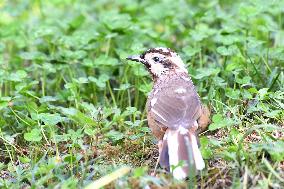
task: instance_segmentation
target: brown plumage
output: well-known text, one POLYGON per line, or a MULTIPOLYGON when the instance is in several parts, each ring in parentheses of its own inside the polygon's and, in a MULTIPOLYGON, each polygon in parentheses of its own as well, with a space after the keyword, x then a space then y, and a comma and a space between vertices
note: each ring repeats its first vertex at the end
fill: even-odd
POLYGON ((141 55, 128 57, 130 58, 127 59, 143 63, 153 77, 154 85, 146 103, 148 124, 153 134, 159 141, 159 157, 160 165, 173 173, 174 177, 178 179, 182 179, 188 176, 188 173, 190 162, 194 162, 195 168, 199 170, 203 169, 205 165, 201 155, 201 153, 197 145, 196 131, 198 127, 198 120, 202 115, 202 106, 192 81, 188 74, 184 64, 179 56, 173 50, 166 48, 153 48, 146 51, 141 55), (185 164, 172 170, 172 166, 177 166, 182 160, 185 164), (190 153, 192 153, 192 159, 190 159, 190 153))

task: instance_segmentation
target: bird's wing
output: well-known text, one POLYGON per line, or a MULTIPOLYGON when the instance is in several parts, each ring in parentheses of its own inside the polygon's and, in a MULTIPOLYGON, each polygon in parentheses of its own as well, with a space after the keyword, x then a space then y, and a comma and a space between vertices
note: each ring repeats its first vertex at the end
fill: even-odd
POLYGON ((150 105, 152 115, 155 121, 162 123, 165 126, 171 129, 175 129, 181 126, 187 128, 192 127, 194 122, 199 118, 201 110, 201 104, 197 93, 191 81, 186 81, 181 78, 169 82, 163 87, 159 90, 152 100, 150 105))

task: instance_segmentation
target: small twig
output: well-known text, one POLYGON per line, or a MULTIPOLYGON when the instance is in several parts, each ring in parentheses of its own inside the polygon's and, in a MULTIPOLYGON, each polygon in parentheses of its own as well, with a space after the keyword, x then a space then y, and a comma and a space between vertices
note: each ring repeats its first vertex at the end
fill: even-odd
POLYGON ((123 167, 119 169, 101 178, 86 186, 84 189, 98 189, 103 187, 107 185, 117 179, 123 176, 128 173, 131 169, 128 167, 123 167))
MULTIPOLYGON (((207 181, 204 186, 206 188, 207 185, 209 184, 219 176, 226 170, 225 166, 221 171, 216 174, 207 181)), ((227 169, 227 171, 226 174, 228 171, 227 169)))
POLYGON ((245 166, 245 172, 243 178, 243 189, 247 189, 248 187, 247 188, 248 182, 248 168, 249 167, 245 166))
POLYGON ((158 144, 159 151, 159 155, 155 166, 153 174, 156 175, 156 171, 159 163, 160 161, 161 152, 163 148, 163 141, 161 145, 160 144, 160 140, 158 144))

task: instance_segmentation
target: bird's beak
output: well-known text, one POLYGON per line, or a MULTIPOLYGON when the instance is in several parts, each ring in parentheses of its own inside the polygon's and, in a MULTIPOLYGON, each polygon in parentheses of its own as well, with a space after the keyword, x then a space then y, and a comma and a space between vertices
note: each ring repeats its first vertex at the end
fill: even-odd
POLYGON ((128 57, 125 59, 130 60, 142 63, 142 64, 146 65, 147 63, 145 60, 140 57, 140 55, 133 55, 128 57))

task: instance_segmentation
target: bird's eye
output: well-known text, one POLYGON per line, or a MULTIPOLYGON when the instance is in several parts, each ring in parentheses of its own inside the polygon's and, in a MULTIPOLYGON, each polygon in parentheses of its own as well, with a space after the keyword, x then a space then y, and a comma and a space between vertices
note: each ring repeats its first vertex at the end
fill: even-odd
POLYGON ((159 57, 153 57, 153 59, 155 62, 159 62, 160 58, 159 60, 159 57))

